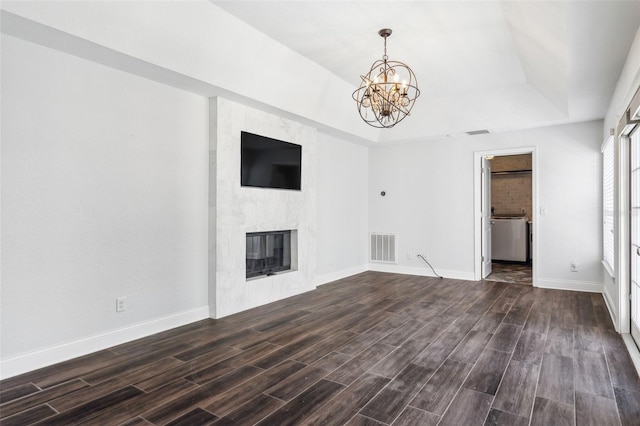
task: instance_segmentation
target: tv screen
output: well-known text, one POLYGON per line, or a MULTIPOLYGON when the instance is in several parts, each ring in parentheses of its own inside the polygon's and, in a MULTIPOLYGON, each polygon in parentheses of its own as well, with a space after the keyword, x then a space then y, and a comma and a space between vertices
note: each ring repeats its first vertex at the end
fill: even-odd
POLYGON ((301 146, 296 144, 286 142, 246 132, 241 132, 241 186, 297 190, 301 190, 301 146))

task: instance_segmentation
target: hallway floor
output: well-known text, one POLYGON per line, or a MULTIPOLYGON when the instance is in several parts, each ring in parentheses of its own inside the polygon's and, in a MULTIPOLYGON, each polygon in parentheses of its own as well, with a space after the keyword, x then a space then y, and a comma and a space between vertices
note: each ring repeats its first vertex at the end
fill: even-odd
POLYGON ((492 273, 485 280, 520 284, 527 285, 532 285, 532 264, 494 262, 492 264, 492 273))

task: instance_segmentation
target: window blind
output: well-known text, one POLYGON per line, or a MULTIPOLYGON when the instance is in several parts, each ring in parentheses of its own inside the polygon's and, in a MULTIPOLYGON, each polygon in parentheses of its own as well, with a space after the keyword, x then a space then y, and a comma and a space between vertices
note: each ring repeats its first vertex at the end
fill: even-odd
POLYGON ((603 261, 610 270, 611 274, 615 271, 614 252, 614 150, 613 135, 604 142, 602 149, 602 166, 603 176, 602 180, 603 202, 603 261))

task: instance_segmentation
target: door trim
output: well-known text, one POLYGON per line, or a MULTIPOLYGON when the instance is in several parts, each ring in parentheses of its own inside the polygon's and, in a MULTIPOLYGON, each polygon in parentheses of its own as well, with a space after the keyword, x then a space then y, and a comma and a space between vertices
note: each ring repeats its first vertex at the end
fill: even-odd
POLYGON ((492 260, 493 254, 492 250, 493 230, 494 221, 492 216, 491 193, 492 178, 491 173, 491 160, 487 157, 482 157, 481 160, 481 238, 481 278, 484 279, 492 273, 492 260))
POLYGON ((630 334, 631 328, 630 293, 631 289, 630 278, 630 207, 629 201, 630 189, 630 141, 629 132, 625 132, 628 116, 625 112, 615 131, 614 146, 614 236, 615 281, 618 285, 618 324, 613 325, 619 333, 630 334))
POLYGON ((481 191, 482 187, 482 175, 481 158, 489 156, 501 156, 512 155, 531 154, 532 158, 532 209, 533 235, 533 250, 532 281, 533 287, 538 287, 537 283, 539 259, 538 250, 539 245, 538 204, 537 152, 536 147, 519 147, 521 148, 497 149, 474 152, 474 208, 473 212, 474 220, 474 280, 478 281, 482 279, 482 238, 481 209, 482 195, 481 191))
MULTIPOLYGON (((634 246, 640 245, 640 241, 636 241, 634 234, 640 231, 635 228, 637 224, 634 218, 634 209, 638 207, 635 203, 634 191, 640 190, 640 188, 635 188, 635 173, 640 173, 640 161, 636 165, 635 161, 640 159, 640 129, 636 126, 626 139, 628 143, 628 180, 629 190, 628 194, 629 216, 628 238, 629 264, 629 305, 630 319, 629 324, 630 330, 630 334, 637 348, 640 348, 640 324, 633 318, 634 304, 640 302, 635 299, 640 298, 640 294, 637 294, 637 287, 633 282, 640 283, 640 277, 634 276, 639 272, 634 270, 634 262, 640 262, 635 256, 640 256, 640 247, 634 248, 634 246), (637 158, 634 154, 637 147, 637 158), (634 148, 635 143, 638 146, 634 148)), ((634 101, 640 103, 640 99, 636 100, 634 97, 634 101)), ((638 123, 635 119, 633 122, 638 123)))

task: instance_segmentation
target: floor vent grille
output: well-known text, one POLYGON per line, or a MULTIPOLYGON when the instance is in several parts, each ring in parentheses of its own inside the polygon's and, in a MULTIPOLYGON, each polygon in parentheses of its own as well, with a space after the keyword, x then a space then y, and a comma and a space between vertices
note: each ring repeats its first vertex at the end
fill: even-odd
POLYGON ((370 233, 370 262, 393 263, 397 263, 397 255, 396 234, 370 233))

